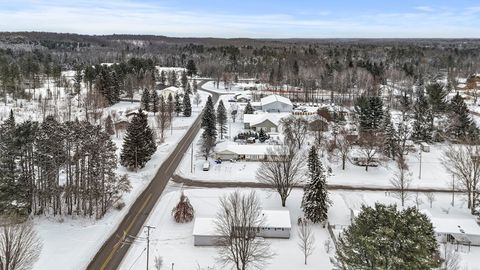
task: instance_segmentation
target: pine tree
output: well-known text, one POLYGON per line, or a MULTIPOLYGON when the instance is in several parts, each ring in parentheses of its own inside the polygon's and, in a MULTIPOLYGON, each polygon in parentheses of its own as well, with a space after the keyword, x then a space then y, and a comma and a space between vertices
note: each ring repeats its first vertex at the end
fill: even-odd
POLYGON ((263 143, 264 142, 269 138, 268 134, 266 134, 266 133, 263 129, 262 127, 259 132, 258 138, 259 136, 259 141, 263 143))
POLYGON ((202 134, 202 147, 204 151, 204 155, 206 160, 208 159, 208 155, 215 144, 217 136, 216 125, 216 118, 215 111, 213 103, 211 96, 209 96, 207 100, 206 105, 203 112, 201 126, 204 130, 202 134))
POLYGON ((325 221, 327 218, 328 209, 331 204, 331 202, 328 197, 328 193, 326 181, 326 173, 321 162, 320 162, 316 148, 314 146, 309 150, 308 162, 309 182, 305 185, 302 203, 302 207, 305 217, 311 221, 317 223, 325 221))
POLYGON ((222 100, 220 100, 217 109, 217 122, 219 126, 220 138, 223 139, 223 135, 226 131, 227 116, 226 109, 222 100))
POLYGON ((478 129, 475 124, 470 115, 468 108, 463 99, 458 92, 451 101, 449 106, 450 110, 450 122, 448 128, 448 132, 452 139, 459 140, 473 140, 478 133, 478 129))
POLYGON ((16 125, 12 109, 9 116, 0 127, 0 213, 7 211, 13 207, 11 204, 15 200, 16 180, 18 172, 16 165, 16 146, 15 139, 16 125))
POLYGON ((186 117, 190 117, 192 113, 192 108, 189 94, 185 94, 184 98, 183 99, 183 115, 186 117))
POLYGON ((185 94, 192 94, 192 91, 190 83, 187 83, 187 85, 185 89, 185 94))
POLYGON ((160 81, 162 85, 165 85, 166 83, 166 75, 164 70, 163 69, 160 73, 160 81))
POLYGON ((244 114, 253 114, 254 112, 254 110, 250 102, 251 101, 248 101, 246 106, 244 110, 244 114))
POLYGON ((198 86, 197 81, 195 78, 193 81, 192 89, 193 87, 193 92, 197 93, 198 89, 198 86))
POLYGON ((383 118, 383 102, 381 98, 382 97, 375 96, 374 97, 370 97, 369 102, 370 118, 371 126, 371 130, 377 130, 380 128, 383 118))
POLYGON ((426 90, 428 97, 428 101, 431 107, 432 111, 434 115, 437 115, 445 111, 447 106, 446 97, 448 94, 443 85, 439 83, 433 83, 426 86, 426 90))
POLYGON ((105 132, 110 135, 114 135, 115 133, 114 128, 113 121, 110 115, 108 115, 105 121, 105 132))
POLYGON ((141 99, 141 105, 142 109, 146 111, 150 111, 150 107, 151 99, 150 94, 147 88, 146 87, 143 91, 141 99))
POLYGON ((156 150, 156 144, 153 137, 153 132, 148 125, 148 119, 146 114, 141 109, 132 119, 131 123, 128 125, 125 136, 121 154, 121 164, 126 167, 133 168, 143 168, 156 150))
POLYGON ((169 82, 170 86, 176 86, 177 82, 177 75, 175 71, 174 70, 170 72, 169 77, 169 82))
POLYGON ((427 100, 423 94, 420 94, 414 106, 414 119, 413 128, 412 139, 419 141, 431 142, 433 138, 433 129, 434 131, 433 122, 433 114, 427 100))
POLYGON ((158 112, 159 106, 159 97, 157 92, 154 88, 152 91, 151 98, 151 105, 150 109, 154 114, 154 115, 158 112))
POLYGON ((187 196, 186 197, 182 191, 180 198, 180 200, 176 206, 172 210, 172 214, 174 218, 174 220, 178 223, 187 223, 192 221, 194 217, 194 210, 187 196))
POLYGON ((183 89, 184 87, 185 93, 187 88, 188 83, 188 79, 186 71, 183 71, 181 75, 181 82, 183 89))
POLYGON ((168 96, 167 101, 166 108, 167 106, 167 111, 169 118, 169 122, 171 125, 172 121, 173 115, 175 109, 175 105, 172 94, 170 93, 168 96))
POLYGON ((421 213, 415 208, 410 208, 400 211, 396 211, 396 206, 389 206, 377 204, 373 207, 362 206, 361 211, 350 226, 345 230, 337 242, 336 257, 343 269, 435 269, 441 266, 441 261, 435 234, 432 223, 426 215, 421 213))
POLYGON ((389 109, 386 109, 384 113, 384 117, 382 126, 383 136, 383 145, 384 145, 383 149, 386 155, 391 158, 395 159, 397 152, 397 136, 396 131, 391 120, 391 117, 389 109))
POLYGON ((187 63, 186 70, 187 68, 187 75, 191 77, 192 76, 197 74, 197 70, 194 60, 190 59, 187 63))
POLYGON ((177 94, 175 94, 175 112, 178 117, 182 111, 182 104, 180 100, 180 96, 177 94))

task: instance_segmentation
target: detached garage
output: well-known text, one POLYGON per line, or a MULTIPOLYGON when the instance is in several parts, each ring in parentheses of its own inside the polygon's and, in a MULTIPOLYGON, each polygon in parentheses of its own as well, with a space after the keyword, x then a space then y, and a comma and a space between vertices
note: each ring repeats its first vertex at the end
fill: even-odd
POLYGON ((193 233, 194 241, 194 246, 216 246, 221 235, 216 232, 215 218, 195 218, 193 233))

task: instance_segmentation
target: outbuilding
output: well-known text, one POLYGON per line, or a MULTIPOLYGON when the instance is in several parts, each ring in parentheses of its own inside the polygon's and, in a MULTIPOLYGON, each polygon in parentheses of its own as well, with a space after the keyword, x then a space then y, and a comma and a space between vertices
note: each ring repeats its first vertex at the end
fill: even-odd
POLYGON ((194 246, 216 246, 221 238, 220 234, 216 232, 215 218, 195 218, 193 233, 194 242, 194 246))
POLYGON ((265 144, 256 144, 238 145, 234 144, 234 145, 231 144, 224 147, 216 148, 216 155, 217 159, 224 160, 231 160, 231 159, 235 160, 256 161, 261 161, 266 160, 271 155, 275 155, 277 151, 268 151, 269 148, 279 147, 265 144))
POLYGON ((269 95, 269 96, 262 98, 260 102, 261 102, 262 110, 266 112, 292 112, 293 108, 293 106, 292 102, 288 98, 278 95, 269 95))

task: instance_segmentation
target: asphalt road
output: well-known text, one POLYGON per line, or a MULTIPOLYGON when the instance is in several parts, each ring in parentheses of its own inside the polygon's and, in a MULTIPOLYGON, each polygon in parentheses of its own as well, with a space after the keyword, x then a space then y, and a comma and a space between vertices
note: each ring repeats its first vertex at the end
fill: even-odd
MULTIPOLYGON (((87 267, 88 270, 109 270, 118 269, 130 246, 127 240, 140 234, 144 224, 149 215, 183 157, 185 152, 187 151, 191 143, 200 129, 201 119, 201 114, 193 124, 168 158, 163 163, 158 170, 155 176, 147 187, 136 200, 113 234, 108 238, 87 267)), ((211 92, 214 103, 218 100, 218 94, 209 91, 202 88, 204 82, 199 84, 199 88, 204 91, 211 92)))

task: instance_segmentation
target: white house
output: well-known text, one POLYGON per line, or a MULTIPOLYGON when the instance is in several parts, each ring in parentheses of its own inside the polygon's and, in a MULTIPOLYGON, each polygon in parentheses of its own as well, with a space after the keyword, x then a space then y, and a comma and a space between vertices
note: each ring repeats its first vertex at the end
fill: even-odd
POLYGON ((290 115, 289 113, 258 113, 254 114, 243 114, 244 129, 250 129, 259 132, 261 128, 266 132, 279 132, 279 123, 281 119, 290 115))
MULTIPOLYGON (((261 215, 263 221, 262 227, 254 228, 257 232, 257 236, 265 238, 278 238, 289 239, 291 231, 291 222, 289 210, 262 210, 261 215)), ((193 233, 194 241, 194 246, 214 246, 218 245, 219 240, 222 236, 216 230, 215 218, 195 218, 193 233)))
POLYGON ((231 159, 236 160, 255 161, 259 161, 266 160, 270 155, 276 153, 269 153, 268 149, 276 146, 265 144, 249 144, 243 145, 233 144, 229 144, 223 147, 221 146, 216 148, 216 155, 217 159, 225 160, 229 160, 231 159))
POLYGON ((471 246, 480 246, 480 227, 473 216, 470 218, 465 218, 451 217, 447 215, 439 216, 435 216, 426 210, 420 211, 427 215, 430 219, 434 228, 436 238, 439 243, 448 243, 471 246))
POLYGON ((168 97, 171 94, 173 98, 176 94, 182 95, 180 94, 183 94, 183 90, 181 88, 173 86, 170 86, 164 89, 159 91, 162 96, 163 96, 166 101, 168 97))
POLYGON ((269 96, 262 98, 260 102, 261 102, 262 110, 266 112, 292 112, 293 108, 293 106, 292 102, 288 98, 278 95, 269 95, 269 96))

